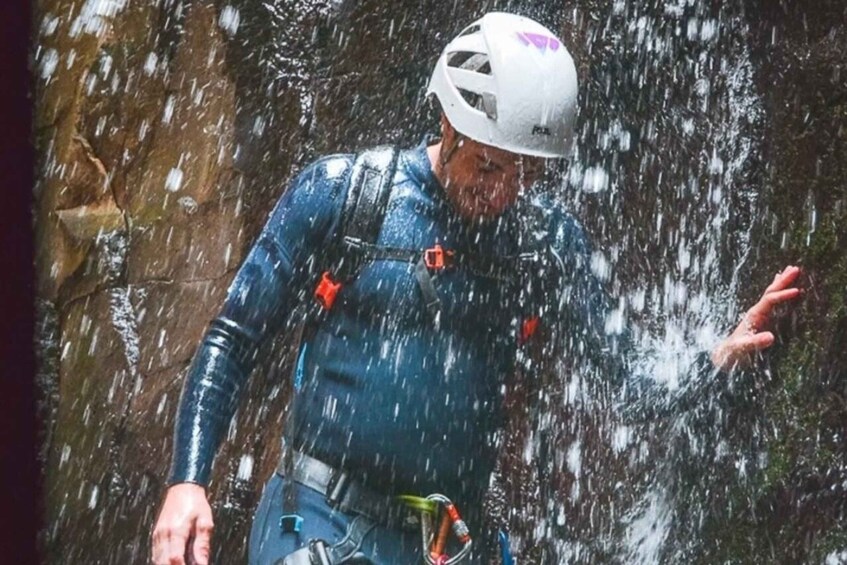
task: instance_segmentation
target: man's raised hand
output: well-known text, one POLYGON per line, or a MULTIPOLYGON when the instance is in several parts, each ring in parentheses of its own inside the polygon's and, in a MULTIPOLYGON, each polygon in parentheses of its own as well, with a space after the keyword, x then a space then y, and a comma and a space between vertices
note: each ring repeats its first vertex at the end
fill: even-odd
POLYGON ((797 266, 789 266, 776 275, 773 281, 766 289, 760 300, 748 310, 733 333, 716 347, 710 355, 715 366, 722 370, 727 371, 735 367, 745 368, 751 365, 755 353, 771 346, 776 338, 770 330, 773 311, 777 305, 792 301, 802 294, 802 290, 793 286, 801 271, 797 266))

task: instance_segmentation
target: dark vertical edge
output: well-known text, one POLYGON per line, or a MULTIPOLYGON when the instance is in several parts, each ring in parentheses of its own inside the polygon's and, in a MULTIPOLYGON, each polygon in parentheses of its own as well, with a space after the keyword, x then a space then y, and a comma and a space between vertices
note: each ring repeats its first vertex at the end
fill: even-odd
POLYGON ((33 150, 31 142, 31 121, 32 117, 28 43, 31 26, 31 5, 27 0, 0 3, 0 16, 5 28, 0 38, 0 113, 3 117, 0 139, 0 164, 3 200, 0 228, 2 245, 0 256, 2 319, 0 326, 0 359, 2 366, 0 373, 0 397, 3 402, 0 419, 0 460, 2 464, 0 492, 0 555, 17 563, 37 562, 36 538, 40 505, 40 472, 36 460, 37 447, 35 409, 35 360, 33 348, 34 316, 34 281, 32 216, 33 150))

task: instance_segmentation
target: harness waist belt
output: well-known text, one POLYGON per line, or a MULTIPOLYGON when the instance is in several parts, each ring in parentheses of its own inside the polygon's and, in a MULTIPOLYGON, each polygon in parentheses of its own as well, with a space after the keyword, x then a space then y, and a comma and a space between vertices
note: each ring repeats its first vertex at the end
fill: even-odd
POLYGON ((351 476, 349 472, 331 466, 302 452, 289 448, 283 440, 282 454, 276 471, 286 478, 318 492, 325 496, 327 502, 333 509, 358 514, 385 525, 407 529, 413 529, 419 527, 419 516, 394 497, 372 490, 351 476))

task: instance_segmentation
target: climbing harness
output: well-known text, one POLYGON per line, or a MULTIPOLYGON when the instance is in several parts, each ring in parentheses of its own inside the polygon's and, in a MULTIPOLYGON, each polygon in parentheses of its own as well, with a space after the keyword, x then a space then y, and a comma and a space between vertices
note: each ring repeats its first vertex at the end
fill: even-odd
POLYGON ((341 540, 334 544, 330 544, 321 539, 313 539, 304 547, 288 555, 278 562, 281 565, 339 565, 365 559, 364 555, 360 550, 364 539, 373 528, 375 523, 362 516, 356 516, 348 527, 346 535, 341 540))
POLYGON ((417 526, 417 517, 410 512, 402 502, 382 493, 373 490, 348 471, 334 467, 302 452, 292 449, 284 439, 282 445, 282 454, 276 472, 288 480, 283 490, 283 507, 287 512, 297 507, 290 487, 294 482, 323 494, 326 502, 331 508, 344 512, 349 512, 361 515, 373 522, 387 524, 400 520, 407 521, 412 519, 417 526))
POLYGON ((442 494, 435 493, 424 497, 409 495, 402 495, 398 497, 411 508, 420 511, 423 555, 424 561, 427 565, 452 565, 462 562, 470 555, 472 540, 467 526, 452 501, 442 494), (462 546, 458 553, 451 557, 445 551, 450 530, 462 546), (434 530, 434 525, 437 521, 440 525, 436 534, 434 530))
MULTIPOLYGON (((409 495, 403 495, 396 497, 410 509, 420 511, 420 517, 423 561, 428 565, 456 565, 468 558, 472 547, 472 539, 467 525, 450 499, 442 494, 435 493, 424 497, 409 495), (448 538, 451 532, 462 546, 454 556, 446 554, 448 538), (437 532, 433 529, 436 523, 440 524, 437 532)), ((276 565, 341 565, 367 559, 360 550, 365 538, 376 525, 372 520, 362 515, 357 515, 351 522, 343 539, 332 545, 321 539, 310 539, 307 545, 277 561, 276 565)), ((302 518, 297 515, 284 515, 281 521, 281 527, 294 527, 297 533, 302 525, 302 518)), ((503 549, 503 531, 500 540, 504 561, 508 565, 512 565, 511 557, 508 553, 508 537, 503 549)))
POLYGON ((370 489, 345 470, 336 468, 292 448, 283 440, 281 457, 277 472, 287 479, 283 487, 283 508, 285 512, 280 521, 280 530, 284 533, 300 533, 304 519, 292 511, 296 509, 293 487, 294 482, 323 494, 328 505, 335 510, 356 514, 347 529, 345 537, 334 545, 320 539, 310 539, 308 544, 279 561, 279 565, 338 565, 348 563, 356 563, 365 558, 360 549, 365 538, 378 523, 390 523, 400 520, 405 523, 410 518, 417 520, 401 501, 370 489))
POLYGON ((294 512, 296 505, 293 495, 292 484, 297 483, 323 494, 328 505, 335 510, 356 514, 343 539, 334 544, 318 539, 311 539, 306 546, 285 557, 278 565, 341 565, 363 557, 359 551, 365 538, 377 523, 398 524, 403 528, 420 524, 424 551, 424 560, 429 565, 453 565, 462 561, 469 555, 472 543, 468 528, 452 501, 442 494, 434 494, 424 497, 409 495, 394 497, 373 491, 345 470, 338 469, 292 448, 283 439, 281 460, 277 471, 288 479, 283 491, 283 509, 286 513, 281 517, 280 528, 283 533, 300 533, 304 519, 294 512), (463 547, 455 556, 448 557, 445 552, 450 529, 463 547), (437 534, 433 531, 436 520, 440 520, 437 534))

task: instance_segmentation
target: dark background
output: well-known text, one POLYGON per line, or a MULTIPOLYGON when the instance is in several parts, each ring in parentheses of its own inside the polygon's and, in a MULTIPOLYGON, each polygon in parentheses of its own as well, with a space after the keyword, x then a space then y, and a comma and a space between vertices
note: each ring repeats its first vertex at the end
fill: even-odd
POLYGON ((0 229, 3 244, 0 256, 0 267, 6 275, 0 293, 5 320, 0 335, 0 356, 4 369, 0 393, 5 400, 0 416, 0 459, 2 463, 2 495, 0 499, 0 552, 22 563, 36 563, 36 535, 40 522, 37 502, 40 498, 40 468, 36 461, 37 441, 35 426, 35 360, 32 346, 34 286, 31 207, 34 166, 33 149, 30 142, 32 104, 28 64, 30 2, 5 2, 0 9, 4 29, 0 41, 0 72, 4 78, 0 86, 0 99, 3 135, 0 141, 0 162, 5 196, 0 229))

